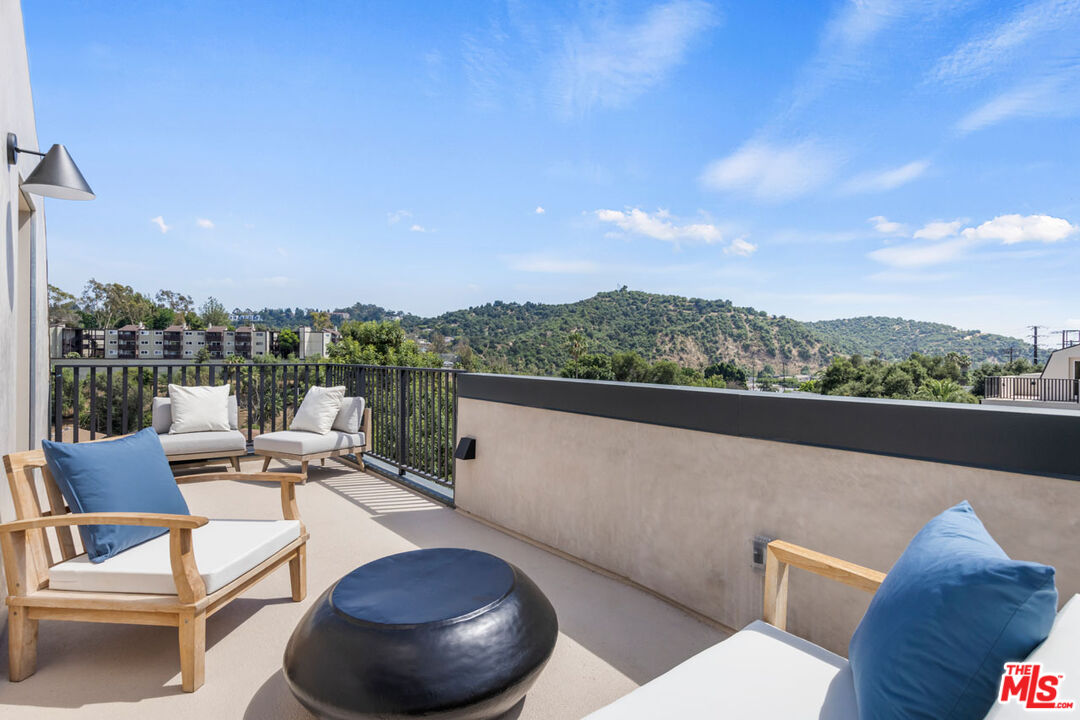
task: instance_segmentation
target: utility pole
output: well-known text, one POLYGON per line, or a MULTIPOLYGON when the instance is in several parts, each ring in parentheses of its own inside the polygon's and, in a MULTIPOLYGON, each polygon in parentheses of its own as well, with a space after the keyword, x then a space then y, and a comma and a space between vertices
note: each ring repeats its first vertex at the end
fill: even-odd
POLYGON ((1038 332, 1041 326, 1034 325, 1029 327, 1033 332, 1032 336, 1033 340, 1033 363, 1037 366, 1039 362, 1038 353, 1039 348, 1038 343, 1038 332))
POLYGON ((1004 350, 1008 353, 1009 361, 1010 363, 1014 361, 1015 353, 1016 349, 1014 345, 1009 347, 1004 350))

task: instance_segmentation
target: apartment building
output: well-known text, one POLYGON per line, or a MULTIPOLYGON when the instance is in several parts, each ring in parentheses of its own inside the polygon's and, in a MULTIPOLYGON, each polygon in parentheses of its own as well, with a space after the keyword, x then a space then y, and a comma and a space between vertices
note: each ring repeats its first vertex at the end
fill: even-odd
POLYGON ((76 353, 85 358, 166 360, 175 359, 194 359, 204 347, 213 359, 224 359, 232 355, 248 358, 272 353, 275 347, 271 332, 256 330, 250 326, 242 326, 233 331, 224 326, 213 326, 205 330, 192 330, 180 325, 169 326, 163 330, 145 328, 138 325, 127 325, 117 329, 84 329, 59 326, 50 328, 49 342, 50 356, 57 360, 76 353))
POLYGON ((335 330, 317 331, 305 326, 298 329, 297 333, 299 340, 297 355, 301 359, 316 357, 326 357, 330 346, 339 334, 335 330))

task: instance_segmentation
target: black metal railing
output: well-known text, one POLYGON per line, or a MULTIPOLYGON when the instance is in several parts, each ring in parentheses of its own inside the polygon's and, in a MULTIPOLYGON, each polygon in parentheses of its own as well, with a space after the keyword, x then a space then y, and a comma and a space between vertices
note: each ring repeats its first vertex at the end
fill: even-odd
POLYGON ((393 367, 320 363, 183 363, 91 364, 58 362, 52 367, 50 435, 57 440, 76 442, 129 433, 150 426, 153 397, 167 397, 169 385, 230 385, 237 398, 239 428, 250 442, 259 434, 287 429, 309 387, 345 385, 347 396, 363 396, 372 412, 372 437, 368 439, 365 455, 391 465, 401 476, 410 473, 448 488, 453 488, 453 447, 456 425, 457 369, 393 367))
POLYGON ((1071 402, 1080 402, 1080 380, 1056 378, 1045 378, 1018 376, 993 376, 985 378, 984 393, 986 398, 1025 401, 1071 402))

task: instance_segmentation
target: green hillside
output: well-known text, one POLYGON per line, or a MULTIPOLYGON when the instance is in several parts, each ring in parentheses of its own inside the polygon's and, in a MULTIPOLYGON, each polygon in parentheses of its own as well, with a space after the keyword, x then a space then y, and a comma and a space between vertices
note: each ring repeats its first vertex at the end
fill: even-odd
POLYGON ((786 363, 789 372, 820 367, 835 353, 832 347, 803 323, 746 307, 735 307, 730 301, 696 299, 624 290, 600 293, 591 298, 570 304, 510 303, 498 302, 444 314, 435 318, 406 317, 402 321, 408 330, 427 335, 437 333, 459 340, 465 337, 471 348, 489 364, 502 365, 512 371, 547 374, 555 372, 570 360, 565 344, 569 333, 579 330, 587 339, 589 352, 635 351, 651 362, 667 359, 686 366, 701 367, 723 360, 734 360, 747 367, 768 364, 780 372, 786 363))
POLYGON ((962 330, 945 324, 875 316, 859 317, 806 323, 823 341, 843 354, 859 353, 865 355, 881 354, 886 360, 906 359, 911 353, 936 354, 955 352, 968 355, 974 363, 1009 361, 1008 348, 1015 347, 1022 354, 1029 345, 1019 339, 972 330, 962 330))

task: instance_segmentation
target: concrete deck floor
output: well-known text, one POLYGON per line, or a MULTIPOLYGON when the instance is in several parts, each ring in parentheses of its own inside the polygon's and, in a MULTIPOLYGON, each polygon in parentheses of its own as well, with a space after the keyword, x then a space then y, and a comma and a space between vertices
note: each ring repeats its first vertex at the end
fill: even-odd
MULTIPOLYGON (((246 720, 305 719, 312 717, 293 698, 281 675, 282 654, 293 626, 326 588, 351 569, 385 555, 425 547, 455 546, 485 550, 518 565, 541 587, 555 606, 560 622, 560 634, 553 657, 522 705, 509 712, 508 718, 556 720, 578 718, 605 705, 725 637, 723 633, 648 594, 531 545, 377 477, 331 462, 324 468, 311 466, 309 482, 298 490, 299 509, 309 530, 308 597, 301 604, 289 601, 288 570, 283 567, 208 621, 206 684, 194 694, 181 693, 176 630, 167 628, 44 621, 40 622, 38 671, 17 685, 8 681, 6 640, 0 640, 0 718, 27 720, 62 718, 242 718, 246 720)), ((182 487, 193 513, 222 518, 280 518, 278 487, 258 484, 215 482, 182 487)), ((243 469, 258 470, 253 461, 243 469)))

